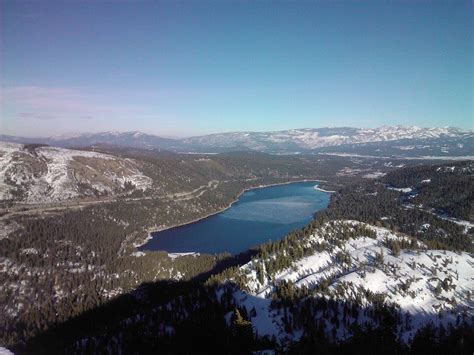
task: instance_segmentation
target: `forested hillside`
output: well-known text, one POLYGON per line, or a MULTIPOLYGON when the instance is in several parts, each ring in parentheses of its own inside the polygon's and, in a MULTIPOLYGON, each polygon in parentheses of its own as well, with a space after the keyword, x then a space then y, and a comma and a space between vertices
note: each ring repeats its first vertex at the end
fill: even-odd
MULTIPOLYGON (((102 146, 84 151, 72 151, 75 156, 79 154, 98 156, 119 162, 133 162, 150 181, 149 186, 144 190, 123 187, 115 194, 92 196, 78 196, 64 200, 30 204, 24 204, 22 198, 6 200, 0 212, 0 245, 1 249, 0 270, 2 296, 1 305, 4 316, 1 320, 2 342, 9 345, 24 341, 54 324, 96 307, 121 294, 131 291, 142 283, 160 280, 187 280, 215 269, 220 270, 233 260, 228 255, 212 256, 206 255, 171 258, 164 252, 137 252, 136 247, 145 241, 149 232, 191 221, 226 208, 244 189, 263 185, 308 179, 331 180, 323 183, 332 189, 375 171, 396 169, 381 162, 343 158, 323 158, 307 156, 274 156, 258 153, 231 153, 216 155, 186 155, 102 146)), ((76 176, 76 166, 71 166, 65 175, 76 176)), ((18 153, 23 156, 34 153, 39 147, 31 147, 30 151, 18 153)), ((16 166, 19 170, 24 160, 17 160, 16 166)))
MULTIPOLYGON (((472 205, 471 195, 455 188, 441 200, 415 196, 429 184, 430 195, 446 185, 435 181, 451 181, 450 186, 461 186, 472 174, 472 162, 461 163, 386 170, 387 174, 379 179, 353 178, 351 185, 343 178, 339 183, 346 185, 333 194, 328 209, 319 213, 311 224, 281 241, 267 244, 252 252, 236 258, 225 256, 193 256, 171 259, 164 253, 135 254, 132 244, 123 243, 141 226, 140 211, 159 209, 159 205, 140 210, 138 202, 132 209, 111 204, 84 209, 79 213, 85 213, 75 229, 72 215, 63 221, 70 226, 72 243, 35 241, 40 248, 38 255, 50 255, 50 249, 78 264, 59 264, 55 283, 35 277, 42 285, 46 285, 44 299, 68 278, 67 289, 78 289, 73 298, 57 292, 57 307, 45 302, 41 311, 17 312, 23 323, 10 321, 9 330, 17 329, 7 343, 18 349, 61 353, 115 351, 205 351, 218 346, 225 352, 244 352, 270 348, 286 352, 303 352, 318 347, 328 352, 362 351, 367 348, 392 353, 440 351, 453 354, 468 353, 473 350, 472 295, 473 290, 472 230, 466 227, 473 219, 461 220, 440 206, 450 205, 450 195, 460 204, 472 205), (70 319, 52 329, 41 315, 59 311, 62 318, 51 317, 55 322, 70 319), (93 296, 98 289, 112 291, 112 295, 130 292, 107 301, 110 294, 99 300, 93 296), (76 279, 77 269, 85 259, 92 268, 76 279), (82 230, 103 240, 99 245, 87 238, 80 237, 82 230), (83 293, 77 286, 92 276, 96 281, 85 288, 83 293), (131 292, 143 282, 171 278, 175 281, 146 284, 131 292), (122 238, 117 238, 113 224, 120 222, 122 238), (105 234, 93 231, 99 219, 105 234), (85 306, 75 310, 78 301, 85 306), (47 331, 36 337, 39 330, 47 331)), ((39 228, 47 235, 59 234, 51 240, 59 241, 64 232, 59 226, 62 222, 46 218, 25 223, 24 236, 15 243, 24 243, 29 231, 39 228)), ((21 260, 21 264, 39 265, 39 259, 33 251, 9 253, 7 260, 21 260)), ((184 218, 181 202, 175 201, 168 213, 177 213, 169 219, 184 218)), ((205 202, 206 194, 187 201, 186 207, 205 202)), ((24 268, 11 285, 23 280, 28 269, 24 268)), ((248 156, 239 156, 236 168, 244 166, 248 156)), ((17 245, 8 250, 30 250, 31 245, 17 245)), ((228 194, 230 198, 245 185, 229 184, 236 189, 228 194)), ((216 208, 227 199, 215 200, 216 208)), ((348 171, 347 165, 337 171, 348 171)), ((203 205, 206 210, 213 205, 203 205)))

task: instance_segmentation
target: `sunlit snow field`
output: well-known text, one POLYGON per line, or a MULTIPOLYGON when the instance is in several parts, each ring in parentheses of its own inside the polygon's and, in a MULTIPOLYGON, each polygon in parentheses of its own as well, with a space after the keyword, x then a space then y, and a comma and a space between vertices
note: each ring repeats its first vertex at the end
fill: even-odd
POLYGON ((316 182, 304 182, 270 187, 252 190, 243 194, 240 199, 227 210, 221 213, 191 224, 159 232, 153 234, 153 239, 140 249, 145 250, 164 250, 171 253, 188 252, 215 253, 222 252, 239 253, 259 244, 272 240, 280 239, 292 230, 301 228, 311 221, 315 212, 327 207, 329 200, 329 194, 315 189, 316 182))

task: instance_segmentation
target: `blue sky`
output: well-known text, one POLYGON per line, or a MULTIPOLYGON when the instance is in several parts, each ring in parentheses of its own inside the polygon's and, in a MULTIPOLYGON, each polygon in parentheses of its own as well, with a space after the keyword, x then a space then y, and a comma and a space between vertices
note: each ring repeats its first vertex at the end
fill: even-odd
POLYGON ((183 136, 235 130, 276 130, 292 128, 333 126, 375 127, 386 124, 410 124, 429 127, 447 125, 473 129, 473 6, 472 2, 322 2, 224 2, 62 1, 4 1, 0 1, 1 27, 0 76, 1 82, 0 133, 35 136, 46 136, 70 132, 114 130, 137 130, 170 136, 183 136))

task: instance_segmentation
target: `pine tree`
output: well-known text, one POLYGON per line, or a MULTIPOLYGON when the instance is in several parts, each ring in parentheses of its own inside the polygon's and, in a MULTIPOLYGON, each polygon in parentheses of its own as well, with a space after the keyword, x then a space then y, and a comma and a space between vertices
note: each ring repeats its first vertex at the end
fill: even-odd
POLYGON ((253 327, 251 322, 243 318, 238 308, 236 308, 233 315, 232 320, 232 328, 231 326, 233 336, 236 338, 236 343, 240 344, 242 350, 249 350, 252 345, 254 340, 254 336, 253 327))

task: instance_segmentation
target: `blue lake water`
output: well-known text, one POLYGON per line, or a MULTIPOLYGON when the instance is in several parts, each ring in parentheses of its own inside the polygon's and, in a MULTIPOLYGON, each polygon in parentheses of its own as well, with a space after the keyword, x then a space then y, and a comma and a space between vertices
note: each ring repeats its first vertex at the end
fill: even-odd
POLYGON ((268 241, 281 239, 291 231, 305 226, 313 219, 314 213, 327 207, 330 194, 313 189, 317 182, 302 182, 256 189, 245 192, 228 210, 193 223, 153 233, 153 239, 139 249, 144 250, 163 250, 171 253, 182 252, 218 253, 223 252, 238 253, 268 241))

